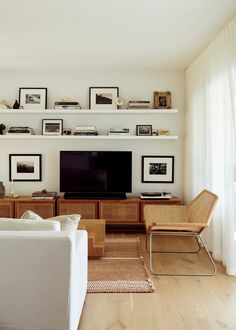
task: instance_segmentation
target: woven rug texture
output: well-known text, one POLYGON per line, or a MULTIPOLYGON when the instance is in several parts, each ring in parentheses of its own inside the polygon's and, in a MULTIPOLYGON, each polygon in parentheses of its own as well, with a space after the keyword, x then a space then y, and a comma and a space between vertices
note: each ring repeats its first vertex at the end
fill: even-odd
POLYGON ((105 253, 104 257, 97 259, 89 259, 89 277, 87 293, 130 292, 154 292, 154 286, 149 277, 140 252, 140 244, 138 239, 118 239, 108 238, 105 243, 105 253))

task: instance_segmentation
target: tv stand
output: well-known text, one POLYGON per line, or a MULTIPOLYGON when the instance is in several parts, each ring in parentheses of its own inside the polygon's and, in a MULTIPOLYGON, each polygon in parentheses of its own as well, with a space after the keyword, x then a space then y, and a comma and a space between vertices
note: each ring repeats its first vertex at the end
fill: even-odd
POLYGON ((109 192, 110 193, 102 192, 65 192, 64 194, 64 198, 67 199, 107 199, 126 199, 126 193, 119 192, 115 193, 109 192))

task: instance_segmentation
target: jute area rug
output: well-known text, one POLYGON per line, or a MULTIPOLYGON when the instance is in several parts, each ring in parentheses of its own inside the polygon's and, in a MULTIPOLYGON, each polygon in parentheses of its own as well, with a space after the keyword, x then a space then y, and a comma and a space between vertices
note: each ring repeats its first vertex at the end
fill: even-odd
POLYGON ((116 293, 127 292, 154 292, 154 286, 147 273, 140 251, 138 239, 128 238, 130 239, 125 238, 121 239, 110 238, 105 241, 105 253, 104 257, 97 259, 89 259, 89 272, 88 279, 89 277, 87 293, 107 293, 112 292, 116 293))

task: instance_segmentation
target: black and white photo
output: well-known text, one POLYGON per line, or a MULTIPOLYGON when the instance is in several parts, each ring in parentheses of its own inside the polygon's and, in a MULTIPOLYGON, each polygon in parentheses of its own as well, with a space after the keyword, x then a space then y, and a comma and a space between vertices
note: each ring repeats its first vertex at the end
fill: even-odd
POLYGON ((136 125, 136 135, 139 136, 148 136, 152 135, 152 125, 136 125))
POLYGON ((33 88, 30 87, 26 88, 19 88, 19 104, 20 108, 25 109, 32 109, 30 110, 39 109, 46 109, 47 107, 47 88, 33 88))
POLYGON ((63 133, 63 120, 61 119, 43 119, 42 122, 42 135, 62 135, 63 133))
POLYGON ((9 181, 41 181, 41 162, 42 164, 41 158, 42 158, 41 154, 10 154, 9 157, 9 181))
POLYGON ((119 89, 118 87, 90 87, 89 90, 89 109, 96 109, 107 110, 118 109, 118 105, 119 89))
POLYGON ((173 183, 174 181, 174 156, 142 156, 142 182, 151 183, 173 183))

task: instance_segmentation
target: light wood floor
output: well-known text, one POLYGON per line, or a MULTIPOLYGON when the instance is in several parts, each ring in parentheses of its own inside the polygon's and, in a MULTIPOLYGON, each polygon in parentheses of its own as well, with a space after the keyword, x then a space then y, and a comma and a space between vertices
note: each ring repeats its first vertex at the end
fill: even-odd
MULTIPOLYGON (((218 273, 212 277, 155 277, 151 276, 155 286, 155 293, 132 293, 87 294, 86 299, 78 330, 160 330, 180 330, 184 329, 193 330, 225 329, 236 330, 236 278, 225 275, 225 270, 221 264, 217 263, 218 273)), ((204 270, 209 269, 209 264, 204 251, 198 256, 194 254, 182 255, 157 254, 154 259, 159 261, 154 265, 166 270, 193 270, 191 269, 204 270)), ((173 246, 181 248, 184 247, 183 239, 170 238, 166 239, 161 237, 157 245, 167 248, 173 246)), ((125 236, 140 236, 142 254, 147 265, 147 254, 145 250, 145 235, 126 234, 125 236)), ((123 236, 118 234, 109 234, 109 236, 123 236)))

